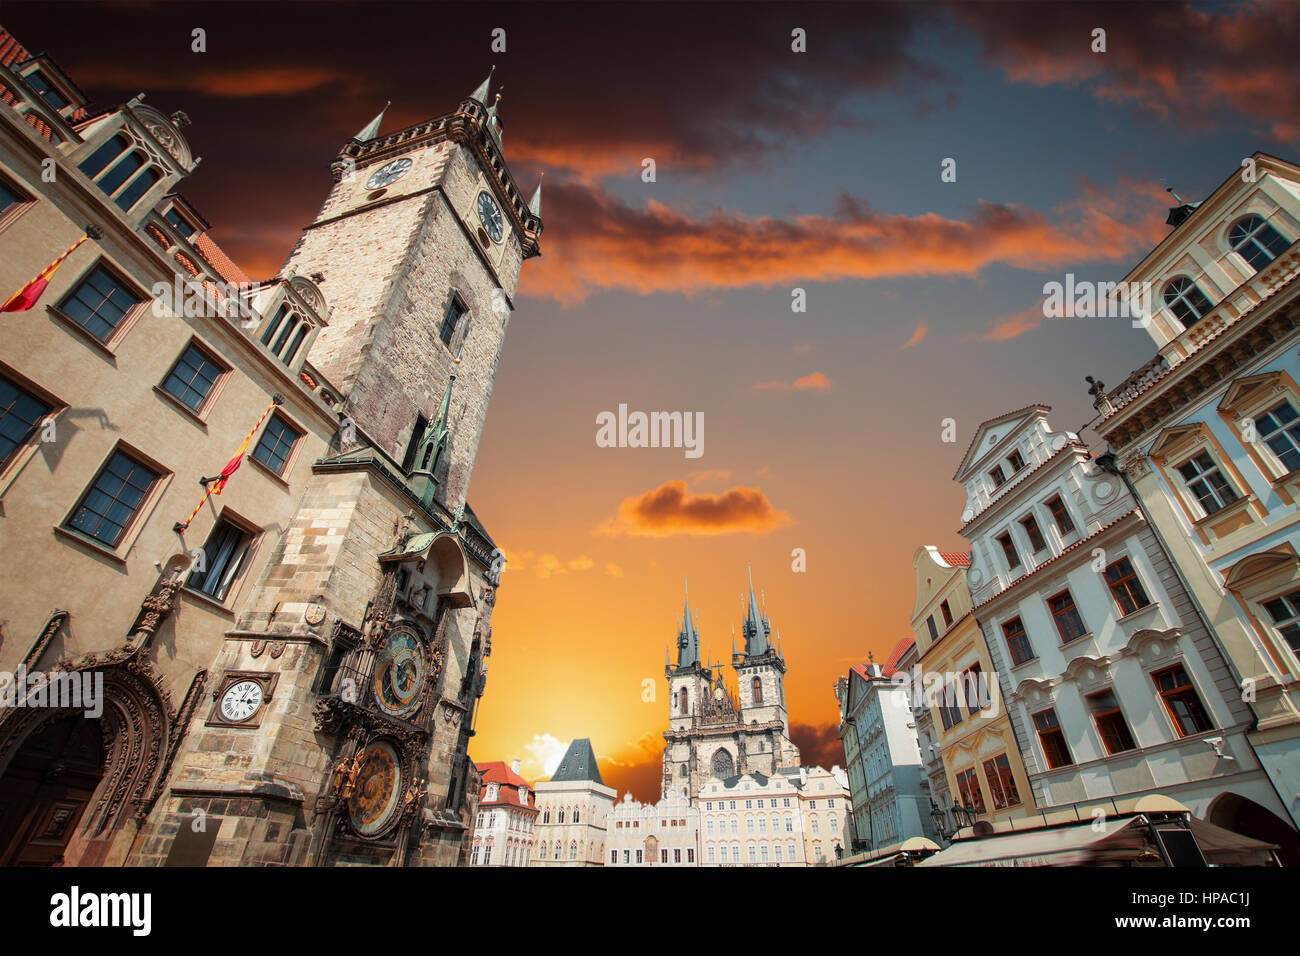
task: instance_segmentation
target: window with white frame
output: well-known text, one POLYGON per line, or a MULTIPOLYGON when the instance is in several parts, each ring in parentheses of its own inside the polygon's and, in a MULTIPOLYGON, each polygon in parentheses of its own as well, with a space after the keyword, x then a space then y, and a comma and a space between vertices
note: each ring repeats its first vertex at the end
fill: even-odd
POLYGON ((1289 400, 1285 400, 1254 419, 1257 438, 1265 443, 1282 464, 1285 473, 1289 473, 1300 469, 1300 415, 1289 400))
POLYGON ((1194 497, 1206 516, 1216 513, 1239 499, 1239 495, 1224 476, 1218 464, 1208 451, 1202 451, 1176 468, 1190 494, 1194 497))
POLYGON ((1250 215, 1236 222, 1228 231, 1228 242, 1231 248, 1245 259, 1254 270, 1259 271, 1268 265, 1291 244, 1259 215, 1250 215))
POLYGON ((1300 655, 1300 591, 1293 591, 1263 602, 1264 607, 1272 621, 1274 627, 1287 643, 1294 654, 1300 655))
POLYGON ((1212 311, 1213 305, 1197 284, 1188 276, 1177 276, 1166 285, 1163 292, 1164 303, 1185 328, 1189 328, 1212 311))

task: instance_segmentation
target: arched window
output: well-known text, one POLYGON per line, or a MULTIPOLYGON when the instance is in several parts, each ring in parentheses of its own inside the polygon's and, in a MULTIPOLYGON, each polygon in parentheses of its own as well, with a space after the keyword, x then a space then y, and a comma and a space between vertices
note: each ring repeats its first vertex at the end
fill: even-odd
POLYGON ((136 149, 121 159, 105 174, 99 179, 97 184, 106 194, 111 195, 145 165, 146 159, 143 152, 136 149))
POLYGON ((763 695, 761 678, 756 676, 752 680, 752 689, 753 701, 755 705, 759 705, 763 703, 763 695))
POLYGON ((729 751, 724 748, 715 752, 711 760, 711 768, 713 776, 724 780, 734 776, 734 760, 729 751))
POLYGON ((575 823, 580 823, 580 810, 576 809, 573 811, 572 822, 575 823))
POLYGON ((569 849, 569 860, 577 860, 577 852, 578 848, 576 842, 571 842, 569 849))
POLYGON ((546 810, 543 815, 543 824, 550 824, 550 811, 546 810))
POLYGON ((1231 227, 1228 234, 1228 241, 1231 248, 1239 253, 1257 272, 1270 263, 1291 244, 1260 216, 1250 215, 1240 220, 1231 227))
POLYGON ((684 715, 688 713, 689 699, 687 688, 681 687, 679 694, 679 712, 684 715))
POLYGON ((558 841, 557 842, 554 849, 554 860, 560 860, 562 856, 562 843, 558 841))
POLYGON ((126 151, 131 145, 129 138, 123 134, 119 134, 104 143, 80 164, 78 168, 85 175, 92 180, 102 172, 108 166, 111 161, 126 151))
POLYGON ((562 808, 558 814, 558 823, 565 823, 565 812, 562 808))
POLYGON ((1169 282, 1165 287, 1163 294, 1164 303, 1185 328, 1190 327, 1211 311, 1213 306, 1193 280, 1185 276, 1179 276, 1169 282))
POLYGON ((117 205, 124 211, 128 211, 162 178, 162 174, 157 168, 150 166, 138 175, 121 193, 116 200, 117 205))

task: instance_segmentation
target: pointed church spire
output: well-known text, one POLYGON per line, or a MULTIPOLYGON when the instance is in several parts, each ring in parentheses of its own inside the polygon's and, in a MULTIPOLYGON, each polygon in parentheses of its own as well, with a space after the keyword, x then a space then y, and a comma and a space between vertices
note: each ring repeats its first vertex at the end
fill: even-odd
POLYGON ((766 616, 764 599, 764 608, 760 610, 759 601, 753 585, 752 566, 749 571, 749 589, 748 604, 742 624, 742 632, 745 638, 745 656, 756 656, 766 653, 770 648, 770 625, 766 616))
POLYGON ((541 214, 542 186, 542 179, 544 176, 544 171, 539 176, 539 180, 536 188, 532 196, 529 201, 528 208, 531 214, 540 218, 541 214))
POLYGON ((470 97, 487 107, 491 79, 494 73, 495 65, 493 65, 488 75, 470 97))
POLYGON ((383 118, 387 110, 391 105, 391 101, 387 101, 383 109, 362 130, 358 132, 354 138, 359 142, 366 142, 374 139, 378 132, 383 118))
POLYGON ((679 619, 678 636, 677 642, 678 648, 678 666, 688 667, 699 662, 698 632, 695 624, 692 620, 691 610, 689 602, 689 589, 687 580, 686 585, 686 594, 682 613, 679 619))

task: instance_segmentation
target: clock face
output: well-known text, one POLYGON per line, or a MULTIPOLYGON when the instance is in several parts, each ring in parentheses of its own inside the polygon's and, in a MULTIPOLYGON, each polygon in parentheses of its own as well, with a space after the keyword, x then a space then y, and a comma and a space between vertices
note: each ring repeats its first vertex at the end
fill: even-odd
POLYGON ((358 833, 369 836, 381 831, 389 821, 398 804, 400 793, 400 765, 396 750, 387 742, 377 741, 368 745, 363 755, 355 789, 349 801, 351 822, 358 833))
POLYGON ((392 161, 378 169, 366 182, 365 188, 374 189, 387 186, 402 177, 412 167, 412 161, 408 158, 402 158, 392 161))
POLYGON ((252 680, 241 680, 228 688, 222 698, 219 710, 223 719, 232 722, 241 722, 253 715, 263 703, 263 689, 259 682, 252 680))
POLYGON ((392 628, 377 656, 373 683, 376 704, 389 715, 400 716, 407 714, 419 704, 419 693, 424 683, 426 671, 426 660, 423 642, 414 628, 403 623, 392 628))
POLYGON ((503 220, 501 212, 493 198, 486 192, 480 192, 477 201, 477 210, 483 227, 494 242, 499 242, 503 236, 504 230, 503 220))

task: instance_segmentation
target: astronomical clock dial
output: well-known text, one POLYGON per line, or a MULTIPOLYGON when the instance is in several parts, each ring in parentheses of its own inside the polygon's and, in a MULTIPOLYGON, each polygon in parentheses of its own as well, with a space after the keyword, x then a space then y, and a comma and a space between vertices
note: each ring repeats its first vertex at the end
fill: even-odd
POLYGON ((394 716, 405 716, 417 706, 426 675, 426 660, 423 642, 415 629, 409 625, 399 624, 391 629, 376 659, 373 685, 376 702, 383 711, 394 716))
POLYGON ((495 201, 490 194, 485 191, 479 193, 477 200, 477 210, 482 226, 494 242, 500 242, 504 233, 504 227, 502 214, 495 201))
POLYGON ((365 188, 370 189, 385 187, 401 178, 412 167, 412 160, 408 158, 401 158, 392 161, 378 169, 366 182, 365 188))
POLYGON ((223 719, 232 722, 242 722, 254 714, 263 702, 263 689, 259 682, 251 680, 241 680, 228 688, 222 697, 220 705, 220 712, 223 719))
POLYGON ((365 748, 354 791, 349 800, 348 807, 353 828, 362 836, 371 836, 383 830, 398 807, 401 790, 401 775, 398 754, 393 746, 383 741, 374 741, 365 748))

